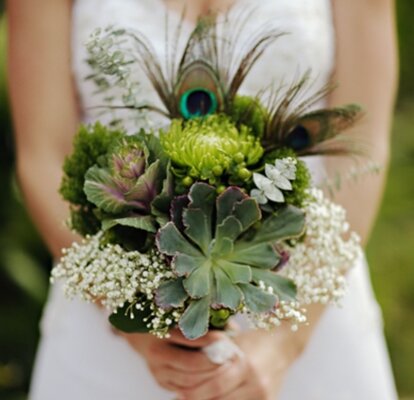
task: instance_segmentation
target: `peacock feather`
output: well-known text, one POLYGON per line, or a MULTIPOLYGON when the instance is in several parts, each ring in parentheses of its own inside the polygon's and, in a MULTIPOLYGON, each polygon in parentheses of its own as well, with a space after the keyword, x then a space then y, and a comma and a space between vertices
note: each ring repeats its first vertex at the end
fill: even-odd
MULTIPOLYGON (((167 21, 164 59, 159 58, 150 40, 138 31, 130 29, 106 29, 102 42, 109 41, 116 37, 116 43, 128 44, 128 57, 122 58, 120 72, 137 64, 145 73, 162 103, 162 107, 152 104, 134 103, 116 107, 157 112, 172 120, 179 119, 184 121, 216 114, 224 114, 231 117, 238 128, 246 126, 260 139, 265 154, 283 148, 290 148, 300 155, 327 154, 342 154, 352 151, 352 144, 339 135, 362 115, 360 106, 352 104, 334 108, 315 109, 315 105, 333 89, 332 85, 314 90, 309 72, 305 73, 301 78, 289 85, 276 85, 270 81, 268 87, 254 97, 240 96, 238 92, 246 77, 267 48, 284 34, 271 23, 265 24, 241 43, 243 30, 251 16, 251 9, 244 9, 230 18, 231 9, 220 19, 214 12, 200 18, 188 37, 183 39, 184 11, 171 40, 167 21)), ((107 73, 113 69, 111 62, 103 68, 95 53, 91 64, 107 73)), ((120 46, 112 56, 116 59, 122 51, 120 46)))

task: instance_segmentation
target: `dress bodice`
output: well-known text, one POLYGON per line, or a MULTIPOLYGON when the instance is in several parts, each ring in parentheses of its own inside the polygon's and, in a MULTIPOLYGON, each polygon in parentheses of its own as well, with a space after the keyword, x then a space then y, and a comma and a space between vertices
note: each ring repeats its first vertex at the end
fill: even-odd
MULTIPOLYGON (((243 94, 254 95, 271 84, 291 83, 305 72, 310 69, 315 87, 319 88, 326 84, 332 71, 334 55, 334 39, 330 0, 263 0, 259 2, 252 0, 238 0, 234 8, 252 7, 252 12, 243 31, 247 38, 265 23, 271 23, 282 32, 287 33, 270 46, 254 67, 239 90, 243 94)), ((169 29, 179 22, 179 13, 167 9, 163 0, 74 0, 73 19, 73 68, 85 121, 90 122, 97 118, 98 112, 91 107, 104 104, 102 99, 91 81, 85 81, 85 77, 91 73, 86 61, 87 53, 84 45, 95 28, 113 25, 119 27, 132 28, 138 30, 148 37, 161 59, 165 56, 165 42, 166 16, 168 12, 169 29)), ((159 103, 157 96, 146 76, 137 67, 135 79, 140 82, 142 96, 154 103, 159 103)), ((190 32, 194 25, 187 21, 182 29, 184 35, 190 32)), ((243 38, 239 39, 240 46, 243 42, 243 38)), ((100 115, 101 120, 106 118, 100 115)))

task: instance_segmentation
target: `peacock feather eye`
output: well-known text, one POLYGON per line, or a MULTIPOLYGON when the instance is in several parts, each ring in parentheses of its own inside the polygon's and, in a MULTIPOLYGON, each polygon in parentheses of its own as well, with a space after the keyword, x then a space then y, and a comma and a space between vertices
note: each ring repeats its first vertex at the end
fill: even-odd
POLYGON ((181 98, 179 107, 182 115, 185 119, 190 119, 196 117, 203 117, 212 114, 216 112, 218 107, 218 103, 216 95, 212 92, 207 89, 203 88, 194 88, 184 93, 181 98))
POLYGON ((299 151, 304 149, 311 145, 312 140, 309 131, 305 127, 301 125, 297 125, 288 135, 285 140, 285 145, 295 150, 295 151, 299 151))
POLYGON ((177 108, 180 115, 183 119, 188 119, 207 116, 215 113, 223 108, 224 96, 217 74, 209 64, 200 60, 196 60, 188 65, 182 72, 178 79, 175 89, 175 93, 177 101, 177 108))

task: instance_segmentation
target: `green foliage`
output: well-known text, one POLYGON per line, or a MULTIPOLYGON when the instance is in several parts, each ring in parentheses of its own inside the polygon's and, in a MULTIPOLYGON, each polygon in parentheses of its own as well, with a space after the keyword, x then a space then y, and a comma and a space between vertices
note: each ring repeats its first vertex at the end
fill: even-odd
POLYGON ((264 132, 266 120, 267 111, 259 101, 258 99, 248 96, 243 96, 237 95, 234 99, 229 111, 229 115, 236 124, 239 129, 244 125, 249 127, 254 135, 257 137, 262 137, 264 132))
POLYGON ((397 113, 392 135, 392 147, 391 164, 383 202, 378 218, 367 248, 367 253, 373 285, 383 312, 385 323, 385 330, 398 389, 402 399, 411 399, 414 395, 414 381, 412 377, 412 369, 414 357, 413 339, 414 335, 414 253, 413 249, 414 227, 414 186, 412 182, 414 174, 414 137, 413 133, 414 119, 414 104, 407 104, 397 113))
POLYGON ((414 98, 414 71, 413 67, 414 63, 414 54, 413 50, 414 36, 413 22, 414 14, 414 2, 411 0, 398 0, 396 4, 398 19, 398 25, 397 25, 399 37, 400 65, 400 85, 399 96, 400 100, 409 100, 414 98))
POLYGON ((94 165, 101 162, 111 146, 125 134, 118 130, 113 131, 98 123, 94 125, 90 126, 82 125, 74 138, 73 145, 73 151, 65 160, 63 167, 64 175, 61 183, 60 192, 64 199, 71 203, 70 211, 71 215, 71 219, 70 224, 73 229, 83 236, 96 233, 99 229, 100 223, 93 210, 95 207, 87 198, 84 192, 85 174, 94 165))
POLYGON ((64 175, 61 185, 60 192, 65 199, 72 204, 86 206, 90 205, 83 190, 84 187, 85 175, 89 168, 96 164, 107 154, 110 147, 125 134, 119 130, 113 131, 97 122, 95 125, 91 126, 82 125, 73 140, 73 151, 65 160, 63 167, 64 175))
POLYGON ((246 126, 242 126, 239 130, 229 118, 223 115, 213 115, 206 118, 198 118, 185 122, 178 120, 173 120, 170 129, 161 135, 161 142, 167 154, 171 157, 175 174, 181 181, 182 185, 189 186, 196 180, 206 181, 213 185, 218 186, 229 183, 233 185, 244 182, 250 179, 252 174, 249 168, 259 161, 263 153, 259 139, 254 136, 246 126))
POLYGON ((176 299, 180 298, 180 303, 188 298, 188 306, 178 324, 187 338, 195 339, 206 333, 209 323, 218 323, 220 328, 226 321, 217 318, 217 313, 211 314, 211 310, 226 310, 228 317, 233 314, 243 305, 253 312, 258 313, 269 311, 274 307, 278 299, 282 300, 295 298, 295 288, 293 283, 271 271, 280 262, 280 256, 273 244, 285 239, 299 236, 304 230, 304 215, 300 210, 293 207, 287 207, 261 221, 262 216, 257 202, 235 187, 227 189, 218 196, 215 188, 203 183, 196 183, 191 187, 188 198, 189 202, 179 197, 173 206, 173 220, 160 229, 157 239, 158 248, 162 253, 173 257, 172 267, 177 276, 178 285, 167 285, 160 288, 157 300, 162 299, 160 307, 174 307, 176 299), (259 282, 263 282, 274 289, 272 295, 259 287, 259 282), (257 225, 261 225, 252 232, 252 227, 257 225), (247 236, 248 231, 254 233, 247 236))

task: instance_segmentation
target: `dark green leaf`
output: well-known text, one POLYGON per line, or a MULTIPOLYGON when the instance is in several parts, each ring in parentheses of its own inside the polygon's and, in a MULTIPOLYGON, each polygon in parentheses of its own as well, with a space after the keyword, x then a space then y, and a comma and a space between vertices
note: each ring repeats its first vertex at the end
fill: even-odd
POLYGON ((109 320, 112 325, 119 330, 123 332, 130 333, 146 333, 150 331, 147 326, 148 322, 143 321, 151 314, 151 310, 148 308, 142 311, 136 310, 134 307, 134 317, 135 318, 131 319, 130 314, 128 310, 132 306, 128 304, 122 308, 118 309, 117 313, 114 313, 109 316, 109 320))

